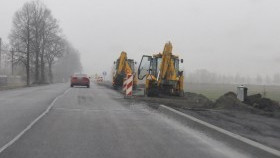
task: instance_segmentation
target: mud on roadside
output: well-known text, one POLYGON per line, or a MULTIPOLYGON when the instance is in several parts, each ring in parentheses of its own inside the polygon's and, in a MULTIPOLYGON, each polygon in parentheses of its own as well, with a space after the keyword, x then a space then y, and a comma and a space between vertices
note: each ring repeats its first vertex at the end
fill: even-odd
POLYGON ((138 97, 134 99, 144 102, 150 106, 156 108, 161 104, 171 107, 180 111, 212 124, 240 135, 261 143, 265 144, 274 148, 280 150, 280 112, 278 111, 271 112, 260 110, 244 104, 234 99, 227 99, 223 96, 215 102, 211 102, 202 96, 195 99, 191 98, 187 99, 177 98, 173 98, 173 97, 169 99, 165 98, 150 98, 144 97, 142 98, 138 97), (228 102, 226 105, 223 103, 228 102))
MULTIPOLYGON (((257 108, 255 103, 251 105, 245 104, 236 99, 236 95, 232 92, 226 94, 217 99, 215 102, 200 94, 186 92, 184 97, 152 97, 136 96, 129 102, 140 102, 149 106, 153 108, 157 109, 160 104, 163 104, 207 122, 217 126, 253 140, 267 145, 276 149, 280 150, 280 108, 276 107, 275 111, 257 108)), ((100 84, 108 88, 112 88, 111 85, 104 83, 100 84)))

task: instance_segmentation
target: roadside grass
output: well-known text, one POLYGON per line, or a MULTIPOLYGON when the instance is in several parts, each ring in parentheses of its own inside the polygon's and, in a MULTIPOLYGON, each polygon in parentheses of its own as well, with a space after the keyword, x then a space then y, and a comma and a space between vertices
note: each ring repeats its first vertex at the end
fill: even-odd
POLYGON ((26 87, 25 83, 12 83, 14 84, 9 84, 4 86, 0 86, 0 91, 3 90, 15 89, 20 88, 26 87))
MULTIPOLYGON (((192 92, 202 94, 209 98, 209 99, 214 100, 218 99, 220 96, 230 91, 236 92, 239 85, 235 84, 219 84, 199 83, 185 83, 185 91, 188 92, 192 92)), ((262 86, 264 85, 246 85, 248 88, 248 95, 260 93, 261 94, 265 97, 280 102, 280 86, 270 85, 262 86)))

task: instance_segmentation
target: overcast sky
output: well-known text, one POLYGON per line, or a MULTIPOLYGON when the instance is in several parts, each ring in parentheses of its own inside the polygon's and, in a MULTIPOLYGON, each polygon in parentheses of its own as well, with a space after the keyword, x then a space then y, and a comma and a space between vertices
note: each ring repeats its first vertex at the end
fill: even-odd
MULTIPOLYGON (((173 52, 184 59, 184 69, 186 72, 198 69, 205 69, 215 72, 229 75, 238 73, 244 76, 271 75, 280 71, 280 0, 97 0, 43 0, 47 7, 52 10, 53 16, 58 19, 64 33, 70 42, 80 51, 82 64, 85 72, 92 74, 110 70, 114 60, 119 56, 120 52, 124 50, 128 53, 128 57, 140 61, 142 54, 152 54, 162 51, 165 42, 170 41, 173 43, 173 52)), ((12 20, 14 13, 28 0, 0 0, 0 36, 6 41, 12 25, 12 20)))

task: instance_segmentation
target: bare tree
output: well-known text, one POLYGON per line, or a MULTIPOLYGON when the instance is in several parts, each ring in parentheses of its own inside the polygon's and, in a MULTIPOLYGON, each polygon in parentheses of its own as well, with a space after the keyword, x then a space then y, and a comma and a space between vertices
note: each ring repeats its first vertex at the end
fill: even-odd
POLYGON ((56 81, 60 82, 62 81, 66 81, 73 73, 82 71, 82 66, 80 60, 80 56, 78 50, 75 49, 69 42, 65 42, 65 49, 63 55, 63 57, 58 59, 56 63, 54 65, 54 72, 56 81))
POLYGON ((10 35, 10 38, 11 42, 16 49, 17 57, 18 61, 24 64, 25 65, 26 73, 26 83, 29 87, 30 83, 30 54, 31 34, 31 19, 32 21, 31 13, 32 7, 30 3, 25 3, 21 10, 17 11, 15 14, 13 21, 13 26, 12 31, 10 35))
MULTIPOLYGON (((69 45, 62 37, 60 28, 56 19, 52 16, 51 12, 42 2, 38 1, 32 1, 24 4, 23 8, 16 12, 13 22, 13 26, 12 31, 10 35, 10 43, 13 49, 12 54, 14 63, 19 65, 21 64, 25 65, 26 73, 26 81, 27 85, 30 85, 30 73, 32 77, 33 75, 34 83, 46 83, 45 75, 46 63, 49 70, 48 75, 51 83, 53 80, 52 66, 58 58, 62 57, 62 54, 66 54, 64 48, 65 44, 73 53, 74 48, 69 45)), ((74 57, 78 58, 75 60, 80 60, 78 55, 74 57)), ((77 62, 80 64, 80 61, 77 62)))
POLYGON ((46 59, 48 63, 48 71, 49 79, 50 83, 53 83, 53 76, 52 67, 55 62, 58 58, 63 56, 63 52, 65 51, 65 45, 66 43, 61 37, 57 36, 53 38, 53 41, 48 43, 46 50, 46 59))
POLYGON ((44 13, 46 9, 45 5, 43 4, 39 1, 32 1, 30 3, 32 7, 32 13, 31 32, 32 36, 33 34, 32 43, 32 51, 34 55, 35 59, 34 60, 35 64, 34 69, 35 67, 35 83, 39 83, 39 63, 40 47, 40 43, 42 40, 42 31, 43 33, 42 27, 44 20, 44 13))
MULTIPOLYGON (((41 64, 41 82, 45 82, 45 60, 44 58, 45 56, 50 57, 54 54, 56 54, 56 52, 54 52, 59 50, 46 51, 47 48, 49 47, 58 46, 61 44, 59 38, 60 40, 60 37, 61 29, 60 29, 56 19, 52 16, 50 10, 45 10, 44 15, 44 19, 42 29, 43 30, 42 35, 41 52, 40 56, 41 64)), ((56 57, 58 57, 57 55, 56 57)))
POLYGON ((1 55, 0 53, 1 58, 0 67, 1 65, 0 70, 0 74, 4 74, 7 75, 10 70, 11 69, 7 66, 9 61, 10 61, 10 51, 9 44, 6 43, 2 40, 1 42, 0 40, 1 44, 1 49, 0 47, 1 55))

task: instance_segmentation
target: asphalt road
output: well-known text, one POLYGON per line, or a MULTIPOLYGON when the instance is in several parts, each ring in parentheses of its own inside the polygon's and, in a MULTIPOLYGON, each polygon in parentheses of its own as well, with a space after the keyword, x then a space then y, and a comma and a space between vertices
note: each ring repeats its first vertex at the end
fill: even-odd
POLYGON ((186 157, 195 158, 205 157, 220 158, 233 157, 231 158, 254 157, 249 153, 242 153, 237 149, 233 149, 221 142, 215 140, 200 132, 194 130, 162 115, 142 104, 138 103, 130 103, 123 99, 122 95, 110 89, 92 84, 91 88, 72 88, 67 91, 69 84, 56 84, 58 85, 45 86, 0 92, 0 145, 3 146, 19 133, 33 120, 45 110, 55 97, 66 91, 66 93, 55 101, 51 110, 44 116, 16 141, 0 154, 0 158, 63 158, 91 158, 95 157, 108 158, 112 157, 127 158, 163 158, 167 157, 186 158, 186 157))
POLYGON ((56 84, 49 86, 44 86, 25 88, 10 90, 6 90, 0 91, 0 147, 7 143, 12 139, 26 127, 32 121, 46 109, 48 105, 52 102, 55 97, 60 94, 69 87, 65 84, 56 84))

